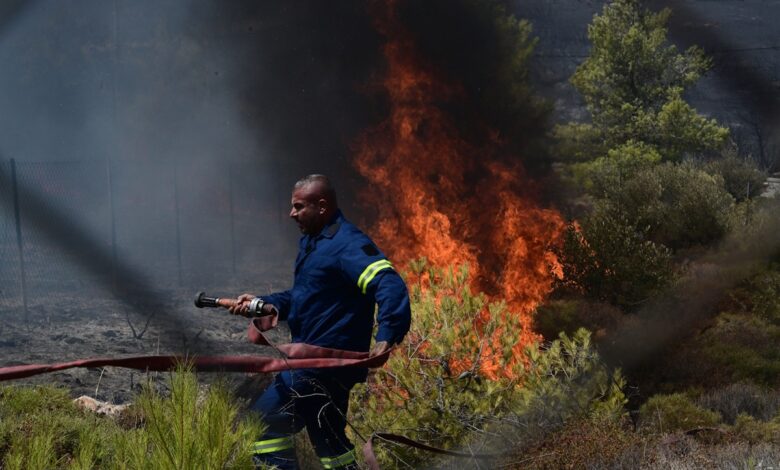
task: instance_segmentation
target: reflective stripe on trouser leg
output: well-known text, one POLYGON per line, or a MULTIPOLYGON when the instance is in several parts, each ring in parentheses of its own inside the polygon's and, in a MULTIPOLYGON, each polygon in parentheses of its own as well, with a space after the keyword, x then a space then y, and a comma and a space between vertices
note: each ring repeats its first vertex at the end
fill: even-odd
POLYGON ((325 469, 333 469, 337 468, 354 463, 355 461, 355 453, 354 449, 353 449, 341 455, 334 457, 321 457, 320 459, 321 463, 325 469))
POLYGON ((257 455, 264 454, 286 450, 293 448, 294 444, 293 438, 290 436, 285 437, 256 441, 252 447, 252 454, 257 455))

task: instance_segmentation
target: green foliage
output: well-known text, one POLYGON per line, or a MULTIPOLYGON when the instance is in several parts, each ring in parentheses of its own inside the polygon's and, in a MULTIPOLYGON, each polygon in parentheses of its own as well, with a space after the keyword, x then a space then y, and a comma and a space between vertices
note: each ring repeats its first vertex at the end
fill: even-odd
POLYGON ((680 393, 668 395, 655 395, 639 408, 639 427, 648 433, 672 433, 676 431, 687 431, 698 428, 715 426, 720 423, 721 417, 719 413, 705 409, 697 405, 688 397, 680 393))
POLYGON ((729 298, 735 308, 741 312, 754 314, 773 325, 780 326, 780 265, 775 264, 761 270, 755 275, 729 292, 729 298))
POLYGON ((737 202, 741 201, 759 196, 764 189, 763 184, 767 177, 767 173, 759 170, 754 161, 748 158, 739 158, 735 148, 731 147, 724 150, 723 157, 709 162, 703 166, 704 171, 722 178, 726 189, 737 202))
POLYGON ((589 194, 602 198, 609 197, 618 188, 622 187, 625 182, 635 176, 640 172, 651 168, 660 161, 661 157, 654 148, 644 143, 631 140, 624 144, 608 151, 606 156, 597 158, 592 161, 573 165, 574 176, 581 186, 587 190, 589 194))
MULTIPOLYGON (((621 415, 624 399, 621 389, 623 382, 618 372, 612 375, 600 361, 591 344, 589 334, 581 329, 571 337, 564 335, 541 351, 535 343, 523 350, 517 347, 520 337, 520 324, 503 304, 488 304, 483 296, 470 293, 466 268, 457 271, 428 269, 416 262, 417 271, 426 282, 411 283, 412 308, 414 312, 411 329, 401 351, 397 352, 366 386, 358 386, 350 404, 351 419, 363 436, 374 430, 400 433, 433 445, 449 448, 513 445, 561 425, 567 419, 574 416, 600 415, 607 416, 621 415)), ((401 461, 413 466, 431 457, 406 449, 389 449, 382 447, 379 451, 381 462, 390 467, 401 461)))
POLYGON ((104 465, 108 462, 105 456, 95 448, 106 444, 117 428, 113 423, 77 409, 69 398, 67 390, 51 387, 20 387, 8 386, 0 389, 0 460, 7 469, 44 469, 66 466, 70 468, 90 468, 95 465, 104 465), (82 441, 86 437, 89 441, 82 441))
POLYGON ((726 232, 729 226, 729 217, 734 201, 725 189, 721 178, 708 174, 689 163, 674 164, 666 163, 640 172, 633 178, 614 188, 603 205, 606 210, 622 214, 637 227, 647 227, 647 235, 648 239, 673 249, 685 248, 695 245, 704 245, 720 239, 726 232))
POLYGON ((204 396, 200 396, 196 377, 187 366, 182 366, 170 377, 170 397, 164 397, 151 386, 145 388, 138 400, 138 404, 145 417, 144 429, 130 432, 121 456, 121 464, 134 468, 156 469, 160 468, 181 469, 194 467, 214 469, 221 468, 252 468, 250 445, 263 432, 259 423, 250 419, 238 422, 234 427, 239 409, 231 400, 229 393, 222 385, 213 385, 204 396))
POLYGON ((66 390, 52 387, 17 387, 9 386, 0 389, 0 460, 7 469, 22 468, 52 468, 68 464, 69 468, 90 468, 94 465, 107 462, 104 457, 97 449, 116 429, 112 424, 80 410, 73 405, 66 390))
MULTIPOLYGON (((590 187, 604 198, 597 201, 591 213, 584 217, 580 226, 571 225, 565 234, 563 244, 558 250, 564 269, 564 277, 560 284, 565 290, 583 294, 588 298, 609 302, 622 307, 635 307, 668 285, 673 278, 672 251, 711 243, 721 239, 733 223, 734 201, 725 189, 721 178, 704 172, 691 163, 667 163, 655 165, 649 160, 640 166, 618 166, 619 157, 610 160, 602 159, 580 167, 591 183, 590 187)), ((641 145, 630 144, 622 149, 628 154, 641 155, 641 145)), ((639 162, 639 157, 627 157, 626 162, 639 162)))
POLYGON ((747 414, 741 414, 736 417, 732 430, 739 438, 753 444, 764 442, 768 442, 780 444, 780 415, 771 421, 761 421, 747 414))
POLYGON ((682 99, 683 92, 695 83, 710 66, 710 61, 698 47, 692 47, 682 54, 667 40, 666 24, 670 15, 669 9, 656 13, 641 9, 639 0, 615 0, 605 5, 601 15, 596 15, 588 29, 588 36, 592 44, 590 56, 580 65, 570 80, 583 97, 592 119, 591 124, 573 124, 561 127, 557 131, 564 152, 574 150, 569 155, 588 161, 599 158, 631 141, 652 147, 665 160, 679 160, 685 155, 719 148, 728 136, 728 130, 699 114, 682 99), (571 144, 572 140, 579 142, 578 149, 571 144))
POLYGON ((596 338, 615 328, 621 321, 624 313, 619 309, 607 303, 590 301, 581 299, 556 299, 547 302, 539 306, 534 316, 534 330, 543 335, 545 339, 556 339, 561 331, 571 336, 581 327, 593 332, 596 338))
POLYGON ((523 384, 519 391, 520 414, 515 411, 516 422, 521 424, 562 423, 573 417, 582 416, 598 416, 606 418, 618 418, 623 415, 623 406, 627 403, 621 389, 626 385, 619 372, 612 373, 601 362, 590 340, 590 333, 581 328, 570 337, 564 333, 542 350, 531 348, 525 350, 530 362, 523 384))
MULTIPOLYGON (((721 299, 715 307, 719 313, 713 313, 699 331, 692 332, 689 338, 678 344, 654 368, 663 374, 663 382, 668 390, 678 390, 689 386, 722 387, 735 383, 752 384, 773 388, 780 386, 780 350, 777 346, 780 342, 780 326, 777 321, 777 291, 780 287, 780 267, 774 263, 758 268, 753 275, 726 292, 706 292, 705 295, 715 295, 721 299)), ((749 400, 745 395, 749 392, 743 392, 732 397, 724 397, 719 401, 744 404, 748 408, 733 409, 728 413, 713 404, 712 408, 723 412, 724 419, 731 422, 738 412, 758 413, 758 406, 753 398, 749 400)), ((755 415, 760 418, 767 418, 762 415, 755 415)))
POLYGON ((721 382, 748 382, 774 387, 780 386, 780 350, 777 346, 780 342, 780 303, 777 298, 780 293, 780 267, 776 264, 769 264, 757 270, 755 274, 727 292, 721 306, 723 311, 717 315, 707 329, 691 341, 687 348, 697 357, 694 367, 704 372, 710 379, 714 378, 721 382))
POLYGON ((234 468, 253 468, 248 447, 262 432, 262 428, 256 420, 236 421, 238 409, 222 386, 211 387, 205 394, 199 394, 195 375, 185 367, 171 375, 171 397, 162 397, 149 385, 139 398, 137 406, 143 419, 141 427, 125 430, 112 419, 79 409, 72 402, 66 390, 50 387, 7 387, 0 389, 0 462, 3 469, 41 469, 60 468, 81 469, 104 468, 143 469, 173 469, 196 468, 211 469, 234 468))
POLYGON ((708 363, 714 377, 720 377, 722 381, 747 381, 772 386, 780 385, 780 351, 777 347, 780 342, 780 326, 770 324, 756 316, 735 314, 723 312, 716 317, 714 325, 698 338, 697 343, 703 352, 701 367, 708 363))
POLYGON ((579 228, 575 224, 567 227, 563 243, 558 252, 559 259, 563 267, 564 275, 559 284, 564 291, 579 293, 591 299, 608 302, 622 307, 631 308, 640 304, 669 284, 673 276, 670 250, 647 239, 647 229, 640 229, 624 215, 610 211, 600 210, 587 217, 579 228))

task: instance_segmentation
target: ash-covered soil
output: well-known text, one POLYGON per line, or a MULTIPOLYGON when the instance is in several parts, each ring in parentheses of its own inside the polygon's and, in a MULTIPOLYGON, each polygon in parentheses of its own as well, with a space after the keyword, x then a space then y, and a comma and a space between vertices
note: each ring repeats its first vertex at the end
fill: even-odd
MULTIPOLYGON (((124 293, 120 296, 96 290, 89 292, 87 288, 81 290, 59 291, 48 290, 44 295, 30 299, 26 317, 20 299, 4 299, 0 306, 0 367, 24 364, 52 363, 98 357, 121 357, 164 354, 191 355, 275 355, 273 349, 249 343, 246 338, 248 319, 230 315, 225 309, 198 309, 192 304, 196 291, 192 289, 162 288, 152 294, 154 299, 165 299, 149 308, 149 303, 136 303, 126 300, 149 293, 124 293)), ((67 387, 74 397, 86 395, 114 403, 124 403, 131 400, 148 379, 164 387, 167 372, 148 372, 112 367, 101 368, 77 368, 1 383, 1 385, 53 383, 67 387)), ((198 375, 202 384, 225 379, 241 398, 248 398, 259 392, 269 378, 236 373, 204 373, 198 375)), ((258 283, 263 289, 249 289, 233 285, 211 290, 208 294, 234 296, 247 291, 259 294, 285 288, 289 285, 290 273, 272 277, 280 281, 258 283)), ((280 343, 289 341, 289 332, 283 324, 269 335, 270 340, 280 343)))

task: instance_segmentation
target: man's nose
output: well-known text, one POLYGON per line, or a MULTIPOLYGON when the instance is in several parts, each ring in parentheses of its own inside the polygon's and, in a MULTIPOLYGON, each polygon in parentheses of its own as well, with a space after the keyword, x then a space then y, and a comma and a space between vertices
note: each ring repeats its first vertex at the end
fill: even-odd
POLYGON ((290 219, 291 218, 295 218, 297 214, 297 213, 294 208, 292 208, 289 214, 290 219))

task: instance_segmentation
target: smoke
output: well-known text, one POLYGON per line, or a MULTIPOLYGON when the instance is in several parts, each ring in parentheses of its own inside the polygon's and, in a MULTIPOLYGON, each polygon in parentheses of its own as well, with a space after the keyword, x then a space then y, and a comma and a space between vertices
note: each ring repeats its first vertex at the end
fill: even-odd
POLYGON ((610 334, 603 344, 602 350, 606 360, 611 364, 630 370, 635 370, 653 362, 664 349, 676 342, 683 341, 694 331, 705 326, 707 321, 717 312, 717 305, 726 291, 747 278, 760 266, 780 253, 780 239, 777 235, 780 225, 780 205, 773 201, 754 216, 754 222, 731 232, 718 247, 691 264, 688 273, 667 293, 640 310, 634 317, 610 334))
MULTIPOLYGON (((379 106, 370 96, 357 92, 375 66, 377 40, 361 1, 326 5, 321 2, 250 2, 82 0, 61 2, 11 2, 0 8, 0 54, 5 64, 0 73, 0 179, 0 252, 2 256, 0 304, 7 313, 16 312, 21 299, 13 186, 19 197, 29 303, 33 312, 82 292, 80 303, 96 293, 115 298, 139 320, 161 315, 173 320, 162 336, 177 339, 198 329, 182 316, 184 305, 171 305, 171 295, 221 288, 228 294, 284 287, 289 279, 297 232, 287 218, 290 185, 301 175, 316 172, 334 175, 346 207, 352 207, 351 189, 357 186, 347 146, 379 106), (9 160, 16 160, 17 178, 12 182, 9 160)), ((204 335, 202 347, 211 349, 204 335)))

